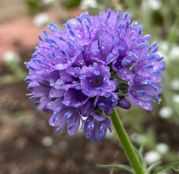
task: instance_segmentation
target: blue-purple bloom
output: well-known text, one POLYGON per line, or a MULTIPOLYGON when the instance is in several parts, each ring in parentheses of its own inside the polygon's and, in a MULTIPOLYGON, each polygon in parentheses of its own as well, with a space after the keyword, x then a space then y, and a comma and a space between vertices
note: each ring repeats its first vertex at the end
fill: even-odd
POLYGON ((161 81, 161 74, 165 68, 162 57, 157 54, 158 47, 157 42, 149 44, 150 36, 142 34, 142 26, 135 21, 131 22, 129 13, 122 14, 121 9, 117 12, 110 10, 106 12, 102 12, 97 16, 90 16, 87 12, 83 13, 78 17, 70 20, 66 22, 63 29, 59 29, 55 24, 49 24, 50 33, 44 32, 42 37, 39 37, 39 44, 32 56, 32 59, 26 64, 30 74, 25 78, 28 83, 28 88, 31 92, 28 97, 37 104, 38 109, 53 112, 49 120, 49 124, 54 127, 57 132, 61 131, 65 126, 69 135, 74 135, 78 130, 81 127, 86 137, 95 141, 103 139, 105 137, 107 130, 112 130, 110 115, 113 109, 118 106, 128 110, 131 106, 130 102, 146 110, 152 110, 152 102, 159 102, 160 100, 158 96, 162 91, 159 85, 161 81))

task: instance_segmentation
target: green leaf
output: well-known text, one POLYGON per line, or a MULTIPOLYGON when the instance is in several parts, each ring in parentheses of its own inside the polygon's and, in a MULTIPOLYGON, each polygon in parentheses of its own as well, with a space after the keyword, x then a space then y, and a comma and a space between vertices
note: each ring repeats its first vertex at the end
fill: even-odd
POLYGON ((175 172, 179 172, 179 168, 172 168, 175 172))
POLYGON ((136 150, 142 163, 144 162, 143 154, 144 150, 144 144, 140 144, 142 145, 140 147, 138 151, 136 147, 136 150))
POLYGON ((149 173, 155 169, 161 162, 159 161, 160 162, 156 162, 149 166, 147 170, 148 172, 149 173))
POLYGON ((42 10, 42 5, 41 1, 37 0, 26 0, 26 4, 28 9, 29 9, 30 12, 34 13, 38 12, 42 10))
POLYGON ((171 170, 171 169, 177 172, 179 172, 179 169, 176 168, 179 167, 179 162, 173 162, 175 163, 171 163, 164 166, 160 167, 155 170, 155 173, 158 173, 164 171, 171 170))
POLYGON ((134 174, 134 171, 130 166, 122 164, 97 164, 97 167, 103 168, 111 170, 112 169, 117 169, 126 171, 132 174, 134 174))
POLYGON ((69 9, 77 7, 80 5, 81 0, 69 0, 64 3, 65 8, 69 9))
POLYGON ((140 148, 138 150, 134 145, 135 150, 137 153, 140 160, 140 161, 143 165, 144 166, 146 167, 146 163, 145 165, 143 154, 144 150, 144 144, 141 144, 140 148))

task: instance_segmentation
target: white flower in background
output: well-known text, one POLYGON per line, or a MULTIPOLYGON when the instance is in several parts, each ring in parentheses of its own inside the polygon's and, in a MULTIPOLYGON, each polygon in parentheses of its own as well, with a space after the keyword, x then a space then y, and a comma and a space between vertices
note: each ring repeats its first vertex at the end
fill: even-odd
POLYGON ((160 0, 144 0, 143 3, 143 7, 144 9, 148 8, 152 10, 159 10, 161 8, 161 4, 160 0))
POLYGON ((149 8, 151 8, 153 10, 159 10, 161 8, 161 4, 160 0, 149 0, 148 2, 149 8))
POLYGON ((163 57, 164 57, 165 62, 168 64, 170 63, 170 59, 168 55, 169 47, 169 46, 168 42, 164 41, 160 41, 162 42, 159 42, 159 49, 158 54, 163 57))
POLYGON ((161 155, 156 151, 150 151, 146 153, 144 157, 145 162, 148 164, 150 164, 160 161, 161 157, 161 155))
POLYGON ((159 45, 159 49, 165 52, 167 52, 167 51, 169 47, 169 43, 166 41, 161 41, 159 45))
POLYGON ((97 8, 98 6, 98 4, 96 0, 82 0, 80 4, 80 8, 84 10, 87 10, 89 8, 97 8))
POLYGON ((137 143, 140 144, 144 144, 145 140, 146 142, 146 137, 143 135, 135 133, 134 133, 131 135, 131 139, 137 143))
POLYGON ((160 143, 156 145, 156 151, 160 153, 161 154, 166 154, 169 150, 169 146, 167 144, 163 143, 160 143))
POLYGON ((175 79, 171 81, 171 89, 175 90, 179 90, 179 79, 175 79))
POLYGON ((163 56, 165 60, 165 62, 169 64, 171 61, 175 61, 178 60, 179 62, 179 46, 175 45, 171 45, 171 49, 169 51, 169 43, 165 41, 161 41, 159 44, 159 55, 163 56))
POLYGON ((179 95, 175 95, 174 94, 173 99, 174 102, 179 104, 179 95))
POLYGON ((45 5, 49 5, 54 3, 56 1, 54 0, 42 0, 42 3, 45 5))
POLYGON ((4 62, 8 64, 11 63, 16 63, 14 62, 19 63, 21 60, 20 55, 16 52, 12 51, 8 50, 10 51, 6 51, 3 56, 3 58, 4 62))
POLYGON ((166 63, 169 64, 170 60, 168 55, 167 57, 168 53, 169 46, 168 42, 164 41, 161 41, 159 44, 159 52, 158 50, 159 55, 163 56, 166 63))
POLYGON ((53 139, 49 136, 45 136, 42 140, 42 145, 47 146, 47 147, 52 145, 53 143, 53 139))
POLYGON ((108 139, 114 140, 114 134, 112 132, 108 131, 107 130, 106 137, 108 139))
POLYGON ((169 55, 172 60, 178 60, 179 62, 179 46, 172 46, 171 50, 169 55))
POLYGON ((44 13, 40 13, 36 15, 33 20, 34 25, 39 26, 37 27, 41 27, 47 25, 50 21, 50 16, 49 18, 48 14, 44 13))
POLYGON ((161 108, 159 112, 159 116, 162 118, 168 118, 172 116, 173 112, 172 108, 168 106, 165 106, 161 108))

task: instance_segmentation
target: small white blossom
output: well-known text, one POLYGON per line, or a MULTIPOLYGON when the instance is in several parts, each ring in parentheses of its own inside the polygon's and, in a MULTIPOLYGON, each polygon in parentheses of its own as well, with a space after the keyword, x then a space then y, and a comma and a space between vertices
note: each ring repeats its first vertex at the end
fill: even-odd
POLYGON ((145 136, 144 136, 140 134, 134 133, 131 135, 131 139, 139 144, 143 144, 146 140, 145 136))
POLYGON ((179 62, 179 46, 173 46, 171 49, 170 54, 169 54, 171 59, 174 60, 178 60, 179 62))
POLYGON ((169 43, 166 41, 161 41, 159 45, 159 49, 165 52, 167 52, 167 51, 169 47, 169 43))
POLYGON ((98 6, 98 4, 96 0, 82 0, 80 5, 81 9, 86 10, 89 8, 97 8, 98 6))
POLYGON ((6 51, 3 56, 3 58, 4 62, 8 64, 9 63, 13 63, 14 62, 19 63, 21 60, 20 56, 17 52, 11 51, 6 51))
POLYGON ((159 49, 158 54, 163 57, 164 57, 165 62, 168 64, 170 63, 170 59, 168 55, 168 52, 169 46, 168 42, 164 41, 161 41, 159 44, 159 49))
POLYGON ((45 13, 40 13, 35 16, 33 21, 34 25, 37 25, 35 26, 41 27, 49 23, 50 19, 50 17, 45 13))
POLYGON ((53 139, 49 136, 45 136, 42 140, 42 145, 47 146, 51 146, 53 143, 53 139))
POLYGON ((172 116, 173 112, 172 108, 168 106, 165 106, 161 108, 159 112, 159 116, 162 118, 168 118, 172 116))
POLYGON ((106 137, 108 139, 109 139, 113 140, 114 136, 112 132, 108 131, 107 130, 106 137))
POLYGON ((144 159, 147 164, 151 164, 156 162, 159 161, 160 161, 161 157, 159 153, 156 151, 150 151, 146 153, 144 157, 144 159))
POLYGON ((173 100, 175 103, 179 103, 179 95, 174 95, 173 98, 173 100))
POLYGON ((171 89, 175 90, 179 90, 179 79, 175 79, 171 81, 171 89))
POLYGON ((45 5, 49 5, 54 3, 56 1, 54 0, 42 0, 42 3, 45 5))
POLYGON ((168 152, 169 150, 169 146, 167 144, 163 143, 159 143, 158 145, 157 143, 156 149, 160 154, 164 154, 168 152))
POLYGON ((145 9, 148 8, 155 11, 155 10, 159 10, 161 8, 161 4, 160 0, 144 0, 143 2, 143 6, 145 9))

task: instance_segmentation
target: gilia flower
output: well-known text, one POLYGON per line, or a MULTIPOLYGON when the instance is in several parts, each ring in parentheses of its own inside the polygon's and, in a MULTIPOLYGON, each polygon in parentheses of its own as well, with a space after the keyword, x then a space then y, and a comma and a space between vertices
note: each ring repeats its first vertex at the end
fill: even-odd
POLYGON ((28 97, 36 103, 38 108, 53 113, 48 123, 60 132, 66 126, 69 135, 74 135, 78 130, 81 122, 82 128, 85 136, 95 141, 103 139, 107 131, 112 129, 111 126, 110 115, 114 107, 118 106, 126 109, 130 109, 130 102, 146 110, 152 110, 152 101, 159 103, 158 95, 162 92, 159 84, 161 81, 161 74, 165 68, 162 57, 157 54, 158 46, 156 42, 149 44, 150 35, 142 35, 142 26, 138 25, 136 21, 131 22, 129 13, 122 14, 121 9, 117 13, 110 10, 106 12, 102 12, 97 16, 90 16, 87 12, 83 13, 78 17, 70 20, 66 22, 63 29, 59 29, 55 24, 49 24, 50 33, 44 32, 42 37, 39 37, 39 44, 27 65, 29 73, 26 79, 28 83, 28 88, 31 92, 28 97))

